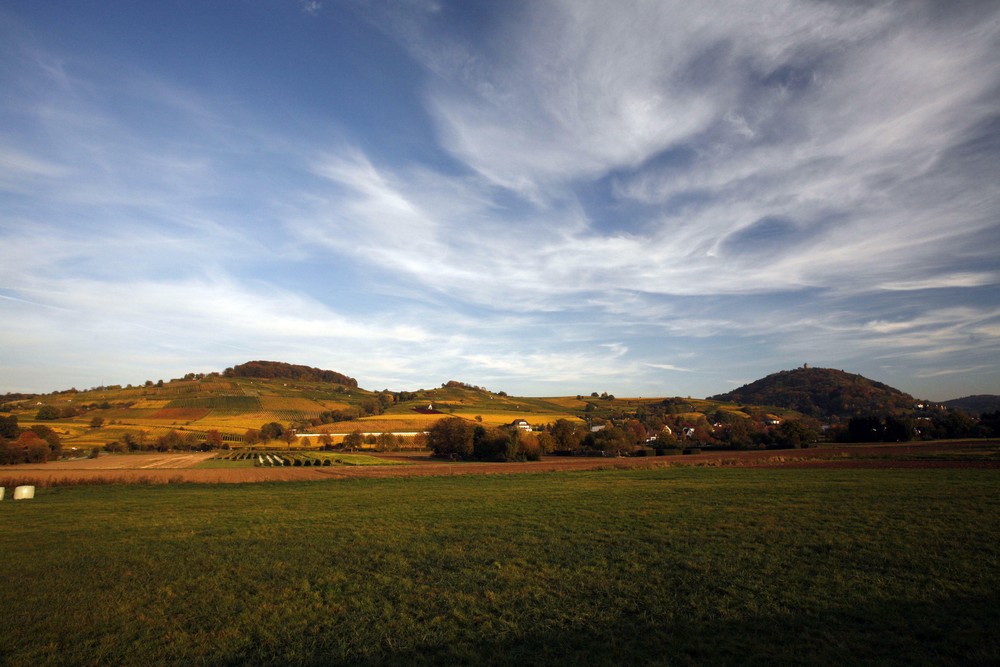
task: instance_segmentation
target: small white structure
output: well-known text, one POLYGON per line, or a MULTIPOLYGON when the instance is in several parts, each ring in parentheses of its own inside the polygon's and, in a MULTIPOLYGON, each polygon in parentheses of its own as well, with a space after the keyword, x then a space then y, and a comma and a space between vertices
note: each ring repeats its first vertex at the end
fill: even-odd
POLYGON ((517 429, 530 432, 532 429, 531 425, 524 419, 518 419, 511 422, 510 426, 517 429))
POLYGON ((14 491, 13 498, 14 500, 29 499, 33 499, 35 494, 35 486, 24 485, 26 486, 17 486, 14 491))

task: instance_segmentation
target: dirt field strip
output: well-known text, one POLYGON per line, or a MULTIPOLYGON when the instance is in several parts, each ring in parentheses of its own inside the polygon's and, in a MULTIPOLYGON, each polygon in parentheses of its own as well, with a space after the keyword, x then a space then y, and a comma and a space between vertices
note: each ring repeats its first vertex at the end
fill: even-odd
POLYGON ((109 483, 166 483, 170 482, 235 483, 284 481, 310 481, 391 477, 542 473, 605 469, 646 469, 681 465, 724 467, 813 468, 959 468, 1000 469, 1000 459, 935 459, 932 455, 953 453, 969 443, 905 443, 899 444, 848 446, 833 445, 800 450, 725 451, 673 456, 620 458, 608 457, 545 457, 542 461, 513 463, 450 462, 432 458, 425 452, 401 452, 372 454, 400 465, 356 466, 265 466, 205 469, 195 468, 198 463, 213 457, 213 453, 172 453, 107 455, 94 459, 81 459, 38 464, 22 464, 0 468, 0 477, 52 485, 105 481, 109 483))
POLYGON ((205 460, 212 458, 215 455, 211 453, 198 453, 187 455, 165 455, 160 458, 140 467, 141 469, 162 468, 189 468, 205 460))

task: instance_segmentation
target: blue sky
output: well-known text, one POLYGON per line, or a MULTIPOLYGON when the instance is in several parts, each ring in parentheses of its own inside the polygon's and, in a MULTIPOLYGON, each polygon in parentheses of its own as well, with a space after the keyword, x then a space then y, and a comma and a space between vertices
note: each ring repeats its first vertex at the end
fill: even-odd
POLYGON ((262 358, 344 371, 366 388, 416 389, 455 379, 517 394, 710 395, 803 363, 855 371, 932 401, 1000 390, 1000 5, 994 2, 501 2, 279 0, 7 2, 0 10, 0 391, 40 391, 176 377, 262 358))

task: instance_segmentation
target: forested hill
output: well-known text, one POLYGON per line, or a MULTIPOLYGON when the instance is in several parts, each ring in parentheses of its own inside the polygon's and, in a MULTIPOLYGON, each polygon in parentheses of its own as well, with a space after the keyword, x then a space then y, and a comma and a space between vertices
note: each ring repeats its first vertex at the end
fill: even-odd
POLYGON ((1000 411, 1000 395, 974 395, 961 398, 945 401, 944 405, 950 408, 963 410, 968 413, 974 415, 979 415, 983 413, 989 413, 1000 411))
POLYGON ((794 370, 778 372, 727 393, 713 396, 709 399, 745 404, 766 405, 792 409, 817 418, 848 418, 858 416, 896 414, 912 411, 915 401, 913 397, 897 389, 861 376, 834 369, 802 367, 794 370))
POLYGON ((271 379, 287 379, 309 381, 329 382, 354 387, 358 386, 357 380, 338 372, 305 366, 272 361, 259 361, 252 361, 229 368, 223 372, 226 377, 264 378, 271 379))

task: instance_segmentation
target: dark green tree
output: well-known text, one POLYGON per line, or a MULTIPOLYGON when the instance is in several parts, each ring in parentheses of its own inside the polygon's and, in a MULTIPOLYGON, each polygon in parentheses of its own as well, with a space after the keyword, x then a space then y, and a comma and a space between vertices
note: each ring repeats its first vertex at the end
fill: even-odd
POLYGON ((849 442, 879 442, 883 441, 884 427, 880 418, 872 416, 866 416, 864 417, 854 417, 849 420, 846 432, 846 437, 849 442))
POLYGON ((793 420, 786 420, 781 423, 775 431, 774 436, 776 445, 781 448, 793 448, 797 449, 811 446, 818 441, 818 435, 815 431, 799 421, 793 420))
POLYGON ((52 420, 60 418, 60 411, 56 406, 48 405, 44 405, 36 412, 36 420, 52 420))
POLYGON ((555 443, 555 449, 560 450, 567 450, 574 451, 579 449, 584 435, 583 428, 578 422, 574 422, 566 419, 559 419, 550 427, 549 432, 555 443))
POLYGON ((888 442, 907 442, 913 439, 914 433, 914 426, 912 421, 908 419, 895 417, 890 415, 886 417, 884 427, 883 441, 888 442))
POLYGON ((14 414, 6 417, 0 416, 0 438, 15 439, 20 436, 20 429, 18 425, 18 419, 14 414))
POLYGON ((276 422, 270 422, 261 426, 259 432, 261 441, 266 442, 278 439, 284 434, 285 430, 283 426, 276 422))
POLYGON ((473 438, 474 434, 472 425, 460 417, 450 417, 438 421, 430 429, 427 436, 428 447, 433 451, 435 456, 464 459, 473 456, 473 438))

